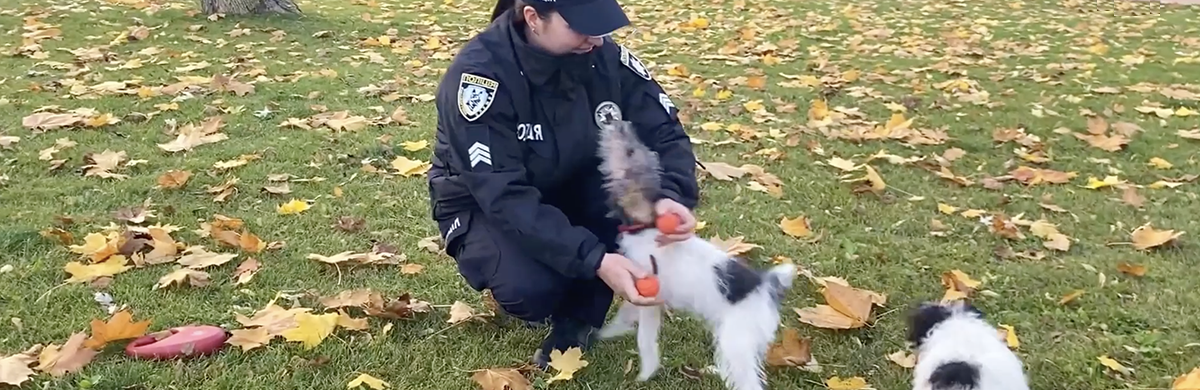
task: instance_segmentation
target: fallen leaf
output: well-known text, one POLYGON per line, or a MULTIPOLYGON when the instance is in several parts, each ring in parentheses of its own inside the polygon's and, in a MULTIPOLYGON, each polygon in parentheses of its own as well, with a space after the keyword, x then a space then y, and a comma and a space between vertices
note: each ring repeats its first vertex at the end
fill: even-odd
POLYGON ((108 343, 114 341, 137 338, 143 336, 146 332, 151 322, 150 320, 145 320, 137 322, 132 322, 132 314, 127 310, 123 310, 114 314, 113 317, 106 322, 98 319, 93 319, 90 324, 91 325, 92 335, 84 344, 85 347, 98 350, 103 348, 108 343))
POLYGON ((1152 157, 1147 164, 1147 165, 1151 166, 1157 169, 1165 170, 1173 168, 1173 164, 1164 159, 1157 157, 1152 157))
POLYGON ((1116 176, 1110 175, 1106 176, 1104 180, 1099 180, 1094 177, 1088 177, 1088 183, 1083 187, 1091 189, 1097 189, 1121 184, 1123 182, 1116 176))
POLYGON ((460 301, 455 301, 452 305, 449 311, 450 317, 447 321, 449 323, 454 324, 468 320, 475 317, 474 310, 468 305, 460 301))
POLYGON ((391 385, 388 383, 372 376, 364 373, 349 382, 346 387, 349 388, 353 388, 360 387, 364 385, 376 390, 381 390, 391 385))
POLYGON ((36 373, 28 366, 38 362, 38 355, 42 348, 42 344, 38 344, 23 352, 0 358, 0 384, 4 384, 12 386, 20 386, 31 378, 36 373))
POLYGON ((1002 329, 1003 338, 1009 348, 1014 349, 1019 348, 1020 344, 1019 340, 1015 331, 1014 327, 1009 325, 1001 324, 997 326, 1002 329))
POLYGON ((707 162, 702 164, 703 171, 709 173, 714 179, 725 181, 731 181, 735 178, 739 178, 750 172, 742 167, 735 167, 729 164, 720 162, 707 162))
POLYGON ((1075 290, 1063 296, 1058 302, 1059 305, 1064 305, 1075 300, 1081 296, 1087 291, 1084 290, 1075 290))
POLYGON ((340 310, 339 309, 338 314, 337 326, 350 330, 365 330, 369 328, 368 318, 354 318, 344 311, 340 310))
POLYGON ((1184 231, 1176 232, 1173 230, 1156 230, 1148 223, 1134 230, 1131 234, 1132 240, 1134 247, 1140 250, 1144 250, 1160 246, 1172 241, 1183 235, 1184 231))
POLYGON ((167 287, 173 284, 181 284, 186 280, 193 287, 204 287, 210 285, 210 275, 206 272, 177 266, 173 271, 165 275, 158 280, 152 288, 152 290, 155 290, 167 287))
POLYGON ((292 200, 286 203, 282 204, 278 206, 278 213, 287 215, 288 214, 298 214, 309 209, 311 206, 307 202, 296 199, 292 199, 292 200))
POLYGON ((915 367, 916 363, 916 355, 903 350, 900 350, 886 356, 888 359, 901 367, 906 368, 911 368, 915 367))
POLYGON ((395 171, 402 176, 407 177, 415 175, 421 175, 427 172, 431 165, 429 162, 409 159, 403 156, 398 156, 390 164, 395 171))
POLYGON ((1117 265, 1117 269, 1121 272, 1130 275, 1140 277, 1144 276, 1147 271, 1146 266, 1133 264, 1126 262, 1122 262, 1117 265))
POLYGON ((582 359, 582 350, 578 347, 570 347, 565 353, 556 349, 551 352, 549 365, 559 371, 555 375, 546 382, 549 384, 558 381, 564 381, 573 379, 575 373, 590 363, 582 359))
POLYGON ((68 373, 77 372, 92 361, 99 352, 93 349, 88 348, 83 345, 88 336, 84 333, 73 333, 61 347, 55 344, 51 344, 42 350, 38 359, 40 363, 36 368, 36 370, 48 373, 57 378, 63 376, 68 373))
POLYGON ((1196 367, 1192 371, 1177 378, 1173 382, 1171 390, 1200 390, 1200 367, 1196 367))
POLYGON ((481 390, 532 390, 532 385, 528 379, 517 370, 509 368, 502 369, 487 369, 476 371, 470 378, 481 386, 481 390))
POLYGON ((258 260, 252 257, 250 257, 241 263, 235 270, 233 274, 234 281, 233 285, 242 285, 250 282, 257 273, 260 268, 260 264, 258 260))
POLYGON ((1108 368, 1126 375, 1132 374, 1133 370, 1122 365, 1122 364, 1106 355, 1101 356, 1097 357, 1098 361, 1104 366, 1108 368))
POLYGON ((289 341, 301 342, 307 351, 314 348, 322 342, 322 341, 331 334, 337 325, 339 317, 338 313, 331 313, 315 315, 307 312, 304 312, 295 314, 296 327, 284 331, 279 334, 289 341))
POLYGON ((1127 204, 1134 207, 1143 207, 1146 198, 1138 194, 1136 187, 1132 186, 1128 186, 1124 188, 1122 196, 1122 201, 1127 204))
POLYGON ((275 336, 270 333, 268 327, 258 327, 250 329, 236 329, 230 331, 231 335, 226 341, 227 344, 239 347, 244 352, 261 347, 269 343, 275 336))
POLYGON ((205 268, 224 264, 236 258, 239 254, 226 254, 210 252, 200 246, 194 246, 188 248, 184 251, 184 255, 177 260, 178 264, 197 270, 205 268))
POLYGON ((810 224, 808 220, 805 216, 800 216, 792 220, 786 217, 784 217, 779 224, 784 233, 794 237, 801 238, 808 237, 812 235, 810 224))
POLYGON ((811 338, 800 338, 797 330, 793 328, 784 328, 782 331, 782 336, 779 341, 771 345, 766 355, 766 364, 773 366, 787 366, 798 367, 807 365, 812 361, 811 348, 811 338))
POLYGON ((865 390, 869 388, 868 384, 864 378, 860 377, 854 377, 843 379, 835 375, 824 382, 829 390, 865 390))
POLYGON ((405 263, 400 268, 400 273, 407 275, 411 275, 418 274, 422 272, 424 268, 424 266, 420 264, 410 263, 405 263))
POLYGON ((215 116, 209 118, 199 126, 188 123, 180 127, 177 137, 170 142, 157 145, 162 149, 168 152, 177 152, 190 150, 198 146, 218 142, 228 139, 228 135, 218 132, 223 125, 221 117, 215 116))
POLYGON ((726 251, 727 254, 731 256, 738 256, 749 252, 756 248, 762 248, 760 245, 744 242, 744 236, 738 236, 723 240, 719 236, 715 236, 709 240, 709 241, 716 246, 726 251))
POLYGON ((267 330, 270 335, 276 336, 289 329, 295 328, 298 324, 296 316, 302 313, 307 313, 313 309, 299 307, 290 309, 285 309, 271 302, 264 308, 255 313, 253 317, 247 317, 239 313, 235 313, 235 319, 244 326, 249 328, 256 327, 260 327, 267 330))
POLYGON ((115 275, 127 271, 133 267, 125 265, 129 260, 124 255, 112 255, 102 262, 97 264, 85 265, 78 262, 70 262, 64 266, 64 270, 72 276, 65 281, 68 283, 81 283, 90 282, 95 279, 101 277, 111 277, 115 275))

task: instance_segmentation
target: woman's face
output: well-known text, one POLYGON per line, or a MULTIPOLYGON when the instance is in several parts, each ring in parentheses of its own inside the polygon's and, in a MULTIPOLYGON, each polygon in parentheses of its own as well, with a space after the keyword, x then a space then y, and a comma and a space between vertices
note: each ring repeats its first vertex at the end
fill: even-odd
POLYGON ((540 18, 532 7, 526 6, 523 13, 527 23, 531 27, 532 33, 529 38, 543 49, 552 54, 558 55, 587 53, 603 43, 603 37, 592 37, 581 34, 571 29, 566 21, 556 12, 544 19, 540 18))

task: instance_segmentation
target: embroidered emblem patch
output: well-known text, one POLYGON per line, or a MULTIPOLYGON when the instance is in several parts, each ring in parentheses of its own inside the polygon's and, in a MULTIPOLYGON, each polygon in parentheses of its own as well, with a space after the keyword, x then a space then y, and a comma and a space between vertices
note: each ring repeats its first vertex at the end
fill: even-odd
POLYGON ((659 93, 659 101, 662 106, 669 116, 671 113, 671 108, 675 108, 675 106, 667 94, 663 93, 659 93))
POLYGON ((651 76, 644 64, 624 46, 620 46, 621 50, 620 55, 620 62, 627 67, 640 77, 647 80, 651 80, 651 76))
POLYGON ((483 115, 492 104, 499 84, 497 81, 476 75, 467 73, 462 73, 460 80, 460 84, 458 92, 458 104, 459 110, 463 117, 469 121, 474 121, 483 115))
POLYGON ((597 106, 594 113, 595 121, 598 127, 603 127, 604 124, 609 122, 622 120, 622 114, 620 108, 614 103, 610 101, 604 101, 597 106))

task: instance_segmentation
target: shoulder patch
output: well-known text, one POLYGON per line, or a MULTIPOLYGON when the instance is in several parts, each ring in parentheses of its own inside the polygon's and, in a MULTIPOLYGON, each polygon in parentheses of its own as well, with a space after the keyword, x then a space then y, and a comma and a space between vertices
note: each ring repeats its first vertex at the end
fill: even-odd
POLYGON ((636 56, 631 53, 629 49, 622 45, 620 45, 620 62, 639 76, 646 80, 651 80, 651 76, 643 63, 636 56))
POLYGON ((493 103, 499 84, 497 81, 480 76, 468 73, 462 73, 458 93, 458 107, 462 116, 469 121, 474 121, 483 115, 493 103))

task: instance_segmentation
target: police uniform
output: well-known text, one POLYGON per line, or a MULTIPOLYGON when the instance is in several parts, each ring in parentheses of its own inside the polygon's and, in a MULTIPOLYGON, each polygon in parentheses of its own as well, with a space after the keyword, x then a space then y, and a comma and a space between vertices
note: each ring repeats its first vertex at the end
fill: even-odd
MULTIPOLYGON (((600 121, 619 118, 633 122, 642 140, 658 153, 663 170, 661 195, 693 209, 698 201, 694 154, 672 103, 635 54, 605 37, 604 44, 583 55, 553 56, 526 42, 522 25, 513 25, 514 11, 505 12, 460 50, 439 84, 436 101, 438 117, 436 144, 428 176, 433 219, 437 222, 447 249, 467 283, 476 290, 490 289, 498 304, 510 315, 528 321, 576 321, 597 328, 602 325, 614 294, 595 273, 605 253, 614 252, 618 221, 608 216, 597 154, 600 121)), ((555 0, 559 5, 572 0, 555 0)))

